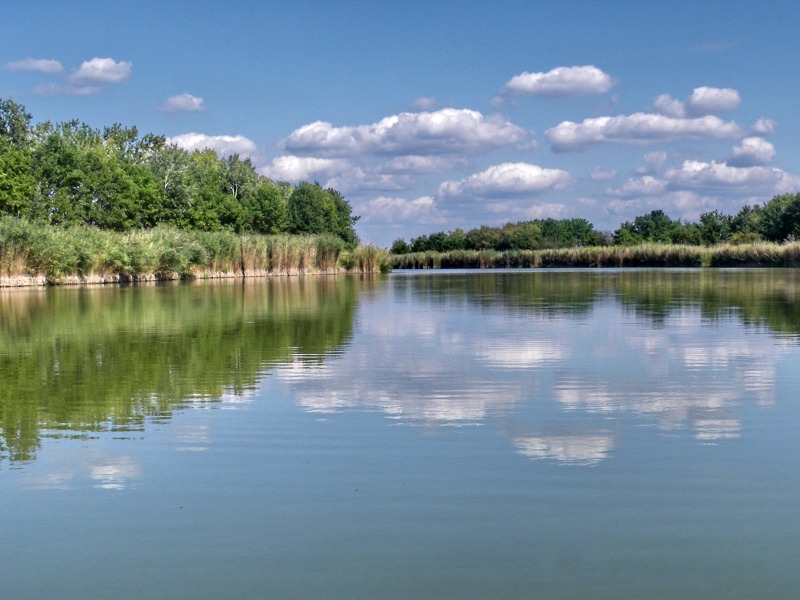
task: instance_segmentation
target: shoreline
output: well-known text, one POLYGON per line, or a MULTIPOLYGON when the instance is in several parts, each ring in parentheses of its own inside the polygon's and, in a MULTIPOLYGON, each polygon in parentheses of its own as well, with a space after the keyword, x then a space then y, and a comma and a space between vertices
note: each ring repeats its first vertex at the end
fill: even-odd
POLYGON ((281 271, 254 269, 230 271, 198 271, 182 275, 177 272, 167 272, 140 274, 104 274, 68 275, 57 278, 49 278, 43 274, 25 275, 0 275, 0 289, 18 288, 122 285, 176 281, 198 281, 232 279, 250 279, 284 277, 325 276, 344 274, 363 274, 380 273, 378 269, 371 270, 319 269, 306 270, 293 268, 281 271))

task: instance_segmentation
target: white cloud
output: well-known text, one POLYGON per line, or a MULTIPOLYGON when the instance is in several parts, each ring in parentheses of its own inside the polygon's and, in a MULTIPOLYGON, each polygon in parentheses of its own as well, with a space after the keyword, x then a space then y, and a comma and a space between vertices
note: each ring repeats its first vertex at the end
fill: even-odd
POLYGON ((740 145, 733 147, 732 155, 726 162, 729 166, 740 167, 745 167, 769 164, 776 154, 774 146, 762 137, 747 137, 742 140, 740 145))
POLYGON ((651 196, 663 193, 667 189, 668 182, 664 180, 658 179, 649 175, 636 179, 629 179, 619 188, 609 188, 605 193, 613 196, 651 196))
POLYGON ((690 97, 685 101, 674 99, 667 94, 662 94, 657 97, 653 104, 656 111, 663 115, 675 118, 682 118, 688 116, 703 116, 735 109, 740 103, 741 99, 738 91, 730 88, 718 88, 702 86, 694 89, 690 97))
POLYGON ((401 221, 409 221, 417 223, 423 223, 430 222, 430 218, 436 213, 436 204, 434 198, 430 196, 424 196, 411 200, 403 198, 380 196, 369 201, 359 206, 362 220, 369 222, 382 222, 389 223, 401 221))
POLYGON ((326 177, 344 170, 350 166, 348 161, 340 159, 331 159, 308 157, 300 157, 292 155, 286 155, 273 159, 271 164, 261 169, 261 174, 276 180, 296 182, 322 176, 326 177))
POLYGON ((686 102, 686 109, 689 114, 698 116, 733 110, 740 104, 741 99, 738 91, 730 88, 716 88, 704 86, 694 89, 692 94, 686 102))
POLYGON ((656 99, 653 104, 656 111, 660 114, 676 118, 683 118, 686 114, 684 102, 673 98, 667 94, 661 94, 656 99))
POLYGON ((741 136, 741 128, 735 122, 726 122, 712 115, 696 118, 678 118, 655 114, 643 113, 613 117, 601 117, 585 119, 582 123, 565 121, 545 132, 553 150, 558 152, 581 151, 593 144, 614 143, 640 145, 689 139, 735 139, 741 136))
POLYGON ((524 218, 532 220, 535 219, 544 219, 551 218, 558 219, 565 218, 569 210, 566 205, 559 203, 537 203, 522 210, 524 218))
POLYGON ((394 172, 407 173, 429 173, 445 171, 455 168, 461 168, 465 167, 467 163, 466 159, 450 157, 434 156, 405 155, 394 158, 385 165, 387 169, 394 172))
POLYGON ((330 157, 349 157, 361 154, 425 155, 443 153, 478 153, 521 142, 528 136, 527 132, 498 116, 486 116, 475 110, 446 108, 435 112, 404 113, 387 117, 374 124, 356 126, 334 127, 331 123, 319 121, 301 127, 293 132, 283 143, 284 149, 292 154, 303 155, 322 155, 330 157))
POLYGON ((482 172, 474 174, 460 181, 448 181, 441 184, 439 188, 439 195, 445 197, 475 196, 485 198, 537 194, 552 189, 560 189, 567 185, 571 180, 569 173, 556 169, 546 169, 536 165, 525 163, 504 163, 493 166, 482 172))
POLYGON ((169 98, 165 100, 162 106, 162 110, 173 113, 184 112, 200 112, 206 109, 203 98, 194 96, 188 93, 183 93, 169 98))
POLYGON ((197 150, 209 149, 214 151, 217 155, 223 157, 238 154, 244 157, 254 156, 257 152, 257 146, 252 140, 240 135, 233 136, 227 135, 210 136, 200 133, 191 132, 168 138, 166 140, 168 144, 174 144, 190 152, 197 150))
POLYGON ((667 160, 667 154, 664 152, 659 151, 655 152, 651 152, 644 155, 644 167, 639 168, 635 171, 642 174, 658 173, 666 162, 667 160))
POLYGON ((409 176, 383 172, 380 168, 362 167, 356 167, 342 172, 328 180, 326 186, 335 188, 348 193, 368 191, 396 191, 410 188, 412 183, 409 176))
POLYGON ((735 212, 742 205, 734 199, 730 205, 725 207, 718 197, 713 195, 702 195, 690 190, 667 191, 662 195, 644 196, 631 196, 625 199, 621 198, 616 198, 605 205, 605 211, 620 218, 621 220, 633 218, 648 211, 658 209, 663 210, 673 217, 689 222, 697 221, 702 213, 721 208, 727 212, 735 212))
POLYGON ((85 84, 120 83, 129 77, 132 71, 132 62, 124 61, 117 62, 110 58, 98 58, 96 57, 88 61, 84 61, 79 69, 69 77, 71 82, 78 85, 85 84))
POLYGON ((782 193, 794 191, 800 187, 800 177, 792 175, 780 169, 761 166, 737 167, 713 161, 709 163, 699 161, 687 160, 678 168, 669 170, 663 175, 672 186, 695 189, 713 188, 717 187, 734 188, 746 193, 756 190, 760 190, 764 193, 782 193))
POLYGON ((10 71, 25 71, 38 72, 48 74, 55 74, 63 72, 63 67, 59 61, 52 59, 37 59, 30 58, 11 62, 5 64, 6 69, 10 71))
POLYGON ((761 118, 754 124, 752 128, 753 132, 759 135, 769 135, 774 133, 777 124, 774 120, 766 118, 761 118))
POLYGON ((533 95, 552 98, 580 96, 605 93, 617 83, 607 74, 597 67, 590 66, 557 67, 546 73, 540 72, 534 73, 524 72, 508 81, 500 92, 506 95, 533 95))

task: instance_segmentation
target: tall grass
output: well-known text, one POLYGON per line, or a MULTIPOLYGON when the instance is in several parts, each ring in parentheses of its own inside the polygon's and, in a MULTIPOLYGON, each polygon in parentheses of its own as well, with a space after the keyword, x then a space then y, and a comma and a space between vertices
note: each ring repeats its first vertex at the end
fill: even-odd
POLYGON ((780 244, 757 242, 746 244, 723 244, 709 247, 665 244, 645 244, 634 246, 579 247, 537 250, 515 250, 500 252, 492 250, 461 250, 443 253, 429 252, 389 256, 389 262, 392 268, 405 269, 454 268, 502 268, 609 267, 800 267, 800 242, 780 244))
MULTIPOLYGON (((345 248, 345 242, 330 234, 308 236, 237 234, 230 232, 194 232, 165 227, 121 233, 106 231, 84 226, 65 228, 33 223, 4 216, 0 222, 0 285, 13 284, 15 279, 44 278, 48 283, 239 276, 336 272, 339 258, 345 248)), ((388 264, 386 251, 356 248, 354 254, 366 257, 357 264, 359 270, 378 270, 382 264, 388 264)))

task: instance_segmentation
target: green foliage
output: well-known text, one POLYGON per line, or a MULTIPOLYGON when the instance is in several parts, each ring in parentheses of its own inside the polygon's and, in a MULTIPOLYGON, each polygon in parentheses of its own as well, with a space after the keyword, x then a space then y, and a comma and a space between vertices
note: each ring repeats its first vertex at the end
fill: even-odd
MULTIPOLYGON (((229 231, 203 232, 182 230, 162 225, 151 229, 116 232, 83 225, 65 227, 48 225, 10 217, 0 217, 0 277, 43 275, 50 283, 59 283, 71 276, 82 278, 101 276, 104 280, 153 278, 200 277, 228 275, 261 275, 273 273, 334 272, 341 253, 347 245, 342 239, 330 233, 304 236, 288 235, 237 234, 229 231)), ((385 256, 379 252, 381 259, 375 262, 377 270, 385 256)))
POLYGON ((76 120, 55 124, 44 122, 31 129, 30 116, 22 106, 8 100, 0 100, 0 214, 27 218, 58 226, 86 225, 123 232, 163 225, 188 230, 275 234, 291 232, 301 234, 333 234, 352 247, 358 242, 354 226, 359 217, 353 216, 350 204, 334 189, 323 189, 317 184, 302 183, 295 191, 287 184, 278 184, 258 174, 251 161, 236 154, 220 158, 211 150, 188 152, 166 142, 165 137, 148 134, 141 136, 136 128, 115 124, 98 130, 76 120))
POLYGON ((584 247, 552 248, 537 250, 460 250, 443 253, 433 252, 410 253, 390 256, 391 267, 397 269, 457 268, 484 268, 615 267, 800 267, 800 243, 780 244, 760 242, 748 244, 719 244, 712 246, 673 244, 645 244, 584 247))
POLYGON ((260 285, 185 285, 167 288, 146 286, 119 290, 104 289, 65 291, 43 294, 0 294, 0 462, 33 460, 42 434, 95 430, 141 430, 150 418, 166 420, 190 398, 213 404, 225 394, 242 394, 254 387, 262 375, 276 364, 296 360, 307 362, 322 360, 323 355, 340 347, 352 333, 359 286, 371 285, 348 278, 339 282, 326 278, 263 281, 260 285))
POLYGON ((289 232, 297 234, 312 234, 331 233, 339 237, 351 246, 355 246, 358 240, 354 229, 354 225, 358 218, 351 215, 352 210, 348 202, 334 189, 323 189, 318 182, 313 184, 304 182, 292 191, 287 203, 287 213, 289 232))
POLYGON ((459 228, 449 232, 437 232, 415 238, 408 244, 402 239, 395 240, 391 252, 395 254, 437 252, 450 252, 460 250, 533 250, 543 248, 555 248, 575 246, 602 245, 606 242, 604 236, 595 230, 592 224, 584 219, 549 219, 509 223, 501 227, 492 227, 484 225, 465 232, 459 228))
POLYGON ((410 245, 404 241, 406 240, 399 238, 395 239, 389 251, 393 254, 405 254, 411 251, 410 245))

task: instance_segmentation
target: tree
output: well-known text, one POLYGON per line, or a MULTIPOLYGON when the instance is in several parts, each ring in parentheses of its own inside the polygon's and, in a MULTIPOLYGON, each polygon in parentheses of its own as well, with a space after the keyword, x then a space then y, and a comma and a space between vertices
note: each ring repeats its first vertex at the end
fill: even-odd
POLYGON ((33 200, 35 188, 35 180, 32 174, 32 158, 28 148, 17 146, 0 137, 0 214, 7 214, 19 217, 30 216, 33 206, 33 200))
POLYGON ((730 215, 725 215, 716 210, 714 211, 701 214, 698 228, 702 243, 709 245, 720 243, 730 240, 732 233, 732 223, 733 219, 730 215))
POLYGON ((0 138, 7 140, 11 144, 18 147, 29 146, 31 139, 31 133, 30 122, 32 118, 31 114, 27 113, 23 105, 16 103, 9 99, 0 99, 0 138))
POLYGON ((399 238, 394 240, 390 249, 390 253, 399 255, 408 253, 412 250, 407 242, 402 238, 399 238))
POLYGON ((655 210, 645 215, 637 216, 633 222, 627 221, 614 233, 615 243, 623 245, 647 242, 655 242, 668 243, 672 241, 672 235, 676 227, 681 225, 679 221, 674 221, 661 210, 655 210))
POLYGON ((355 245, 358 240, 353 226, 359 217, 351 215, 351 207, 338 191, 331 189, 324 190, 319 183, 313 183, 303 182, 293 190, 288 200, 287 205, 289 232, 297 234, 304 233, 316 234, 321 233, 332 233, 351 245, 355 245))
POLYGON ((251 217, 252 231, 268 234, 275 234, 287 231, 289 224, 287 206, 287 195, 283 189, 266 179, 261 179, 254 191, 248 198, 246 202, 246 208, 251 217))
POLYGON ((759 212, 759 232, 768 241, 782 242, 791 237, 797 237, 800 233, 800 195, 783 194, 774 197, 761 208, 759 212))

